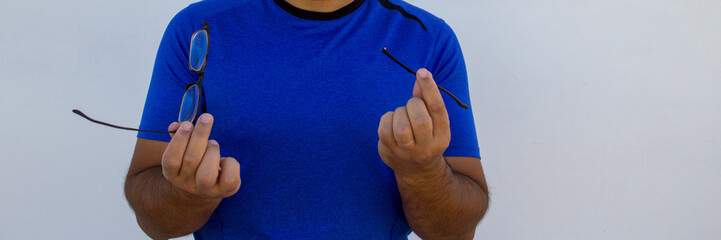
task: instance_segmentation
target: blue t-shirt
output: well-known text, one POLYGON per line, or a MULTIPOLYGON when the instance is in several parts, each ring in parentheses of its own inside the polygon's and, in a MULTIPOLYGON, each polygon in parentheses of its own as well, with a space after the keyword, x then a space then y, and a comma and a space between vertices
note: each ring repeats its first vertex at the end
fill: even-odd
MULTIPOLYGON (((405 219, 393 171, 383 163, 377 151, 377 128, 382 115, 404 105, 412 95, 415 78, 381 52, 384 45, 397 58, 414 70, 424 67, 434 74, 435 81, 470 105, 465 64, 457 39, 449 26, 441 19, 399 0, 359 0, 333 13, 319 13, 300 10, 280 0, 207 0, 192 4, 177 14, 167 27, 158 52, 140 127, 144 129, 163 129, 176 120, 185 85, 197 81, 198 75, 187 67, 191 33, 202 28, 202 19, 209 23, 210 46, 203 85, 208 112, 216 118, 210 138, 219 141, 222 156, 234 157, 240 163, 242 184, 236 195, 222 201, 206 225, 194 234, 196 239, 406 239, 410 229, 405 219)), ((442 94, 448 110, 452 139, 444 155, 480 157, 471 110, 460 108, 448 95, 442 94)), ((138 138, 169 141, 169 135, 140 132, 138 138)))

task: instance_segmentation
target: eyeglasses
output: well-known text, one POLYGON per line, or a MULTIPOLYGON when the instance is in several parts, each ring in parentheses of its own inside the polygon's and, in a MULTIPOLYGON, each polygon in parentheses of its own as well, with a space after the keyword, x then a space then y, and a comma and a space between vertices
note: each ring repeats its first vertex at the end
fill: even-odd
POLYGON ((202 21, 204 28, 193 33, 191 39, 189 59, 189 67, 198 74, 199 78, 197 82, 187 85, 186 88, 181 105, 178 117, 179 122, 188 121, 195 123, 197 120, 198 116, 206 111, 205 106, 204 97, 202 89, 202 83, 204 79, 204 69, 207 62, 209 46, 208 22, 202 21))
MULTIPOLYGON (((402 63, 393 56, 392 56, 385 46, 384 48, 383 46, 382 51, 383 53, 390 58, 396 63, 410 73, 415 76, 417 74, 416 73, 402 63)), ((465 104, 463 102, 450 92, 442 87, 437 85, 438 89, 445 93, 455 100, 456 103, 461 107, 468 110, 468 106, 465 104)))
MULTIPOLYGON (((206 111, 205 102, 202 85, 204 77, 204 69, 207 62, 209 46, 208 22, 202 21, 204 28, 192 33, 189 54, 189 68, 198 74, 199 78, 197 82, 187 85, 183 96, 178 116, 178 122, 190 121, 194 124, 199 116, 206 111)), ((73 112, 90 121, 99 124, 115 128, 126 130, 146 132, 165 133, 173 133, 176 131, 168 131, 146 130, 119 126, 96 120, 89 117, 77 109, 72 109, 73 112)))

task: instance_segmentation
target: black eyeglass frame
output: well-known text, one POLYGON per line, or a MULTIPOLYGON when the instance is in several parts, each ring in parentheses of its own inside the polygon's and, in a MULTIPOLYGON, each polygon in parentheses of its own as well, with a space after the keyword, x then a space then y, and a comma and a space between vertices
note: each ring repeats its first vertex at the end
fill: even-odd
MULTIPOLYGON (((184 100, 188 90, 195 85, 198 87, 198 95, 197 104, 199 104, 199 109, 203 108, 199 113, 195 113, 191 122, 195 124, 199 115, 206 112, 205 98, 202 85, 204 78, 204 69, 207 63, 208 56, 209 52, 210 38, 208 23, 204 19, 201 23, 205 26, 202 29, 195 31, 191 37, 191 41, 188 60, 189 68, 198 74, 199 78, 195 83, 188 84, 185 89, 182 100, 184 100), (205 32, 207 45, 203 62, 201 67, 197 70, 192 67, 190 54, 192 51, 193 42, 197 34, 204 31, 205 32)), ((119 126, 93 119, 88 116, 79 110, 73 108, 72 112, 92 122, 103 125, 119 129, 135 131, 161 133, 174 133, 177 131, 169 131, 147 130, 119 126)), ((382 47, 382 52, 405 70, 415 76, 417 74, 389 53, 386 47, 382 47)), ((459 106, 466 109, 470 108, 449 91, 439 86, 436 87, 454 99, 459 106)), ((181 113, 179 110, 179 119, 181 113)), ((181 101, 181 111, 182 109, 182 103, 181 101)))
MULTIPOLYGON (((198 108, 199 112, 195 113, 191 118, 192 119, 191 123, 195 124, 199 116, 206 112, 206 108, 205 99, 204 93, 202 85, 204 78, 204 69, 207 63, 208 55, 209 55, 210 37, 208 23, 203 20, 202 23, 204 26, 202 29, 195 31, 191 37, 190 49, 189 50, 188 65, 190 69, 198 74, 199 78, 195 83, 191 83, 186 86, 184 94, 182 99, 184 100, 188 90, 195 85, 198 87, 198 98, 195 102, 198 104, 198 108), (204 59, 200 68, 197 70, 193 68, 190 55, 192 52, 193 45, 193 41, 195 41, 195 36, 201 32, 205 32, 206 40, 206 46, 204 59)), ((183 112, 179 110, 178 121, 180 121, 180 116, 183 112)), ((181 110, 183 109, 182 102, 181 103, 181 110)))
MULTIPOLYGON (((400 66, 413 75, 416 76, 416 72, 415 72, 402 63, 392 55, 390 53, 387 49, 387 47, 382 47, 382 52, 400 66)), ((456 103, 461 107, 465 109, 468 109, 469 107, 449 91, 442 87, 438 85, 437 84, 438 89, 445 93, 455 100, 456 103)))
MULTIPOLYGON (((191 41, 188 59, 189 68, 198 74, 199 78, 196 82, 187 85, 184 92, 183 97, 181 100, 181 106, 178 119, 180 119, 180 116, 182 108, 182 100, 184 100, 188 90, 195 85, 198 87, 198 95, 197 104, 199 104, 199 113, 195 113, 191 122, 195 124, 199 116, 206 112, 205 98, 202 85, 204 78, 204 69, 206 65, 209 52, 210 38, 208 23, 202 19, 203 28, 194 32, 191 37, 191 41), (192 67, 191 59, 190 55, 192 51, 192 44, 197 34, 204 31, 206 35, 206 42, 207 42, 205 54, 202 66, 197 70, 192 67)), ((144 132, 163 133, 175 133, 176 131, 147 130, 120 126, 108 123, 91 118, 78 109, 73 109, 72 112, 92 122, 114 128, 125 130, 144 132)))

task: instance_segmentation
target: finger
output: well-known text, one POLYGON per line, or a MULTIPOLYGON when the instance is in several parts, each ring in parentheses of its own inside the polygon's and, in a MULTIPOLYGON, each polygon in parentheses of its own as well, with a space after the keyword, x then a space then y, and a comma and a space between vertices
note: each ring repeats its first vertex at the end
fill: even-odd
POLYGON ((238 162, 234 158, 228 157, 220 159, 220 166, 222 170, 220 171, 220 175, 218 179, 218 189, 222 196, 223 197, 229 197, 236 193, 239 188, 241 183, 240 174, 240 167, 238 162))
POLYGON ((178 176, 182 166, 182 162, 183 158, 193 126, 190 122, 184 122, 179 125, 178 131, 176 132, 166 148, 162 157, 161 164, 163 171, 164 176, 169 180, 178 176))
POLYGON ((440 92, 430 72, 425 69, 420 69, 417 74, 417 81, 421 89, 422 94, 422 98, 425 102, 428 111, 432 119, 434 136, 443 136, 450 133, 448 115, 440 92))
POLYGON ((411 125, 407 114, 406 107, 398 107, 394 113, 393 118, 393 133, 396 144, 401 148, 407 148, 412 147, 415 143, 414 137, 411 125))
POLYGON ((220 161, 220 157, 219 144, 214 140, 209 140, 207 146, 205 154, 202 159, 199 165, 195 177, 196 185, 199 189, 204 190, 208 190, 213 188, 216 184, 218 180, 220 161))
POLYGON ((180 123, 176 122, 172 122, 168 127, 168 132, 172 132, 170 133, 169 134, 171 138, 176 134, 173 132, 177 131, 180 126, 180 123))
POLYGON ((407 108, 408 115, 414 136, 416 144, 423 145, 427 144, 431 142, 433 138, 433 125, 432 120, 428 112, 424 101, 421 98, 415 97, 410 99, 407 103, 407 108))
POLYGON ((392 149, 396 149, 397 147, 393 134, 393 120, 394 112, 388 112, 382 116, 380 121, 378 130, 379 140, 381 142, 387 146, 392 149))
POLYGON ((207 148, 208 138, 210 134, 213 120, 210 114, 205 113, 200 116, 192 133, 183 159, 183 163, 181 167, 180 176, 194 179, 199 165, 207 148))

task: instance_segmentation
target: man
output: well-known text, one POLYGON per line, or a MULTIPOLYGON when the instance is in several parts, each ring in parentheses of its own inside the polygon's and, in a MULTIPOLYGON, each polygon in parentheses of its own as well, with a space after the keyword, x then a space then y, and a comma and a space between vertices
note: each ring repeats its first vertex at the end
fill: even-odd
POLYGON ((196 239, 406 239, 411 229, 424 239, 473 239, 475 227, 488 207, 488 192, 481 164, 471 110, 456 106, 438 91, 437 82, 469 104, 465 64, 455 35, 443 21, 424 11, 398 0, 208 0, 193 4, 176 15, 165 32, 158 54, 141 125, 145 129, 157 129, 175 121, 185 85, 198 81, 198 75, 187 67, 190 36, 207 22, 210 43, 203 84, 207 110, 194 125, 190 122, 173 123, 167 128, 175 135, 140 133, 125 185, 126 195, 137 216, 138 224, 152 238, 171 238, 193 233, 196 239), (421 68, 414 78, 380 52, 384 46, 408 66, 421 68))

